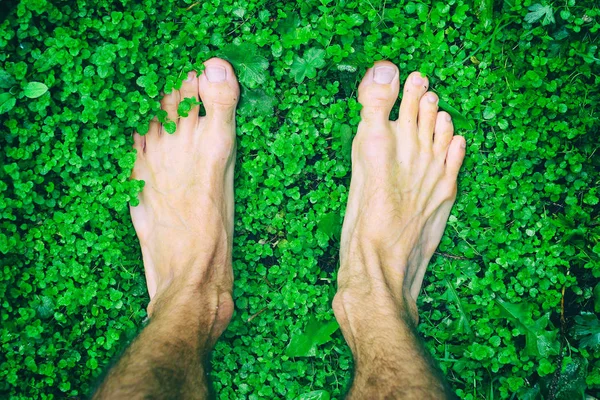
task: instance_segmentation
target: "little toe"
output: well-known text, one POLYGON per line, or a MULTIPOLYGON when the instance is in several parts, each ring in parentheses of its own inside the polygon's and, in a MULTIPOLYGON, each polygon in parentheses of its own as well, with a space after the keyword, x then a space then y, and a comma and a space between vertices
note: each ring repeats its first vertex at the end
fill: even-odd
POLYGON ((448 148, 446 159, 446 172, 448 176, 455 180, 457 179, 458 173, 463 162, 465 156, 466 146, 466 142, 462 136, 458 136, 458 135, 453 137, 451 142, 448 148))
POLYGON ((202 74, 198 77, 199 85, 199 94, 206 110, 206 117, 219 119, 225 122, 232 123, 234 119, 236 106, 239 99, 239 84, 232 66, 225 60, 217 58, 212 58, 204 63, 205 69, 202 74))
POLYGON ((420 146, 422 150, 431 151, 433 144, 433 136, 436 123, 438 107, 438 96, 432 92, 428 92, 421 98, 418 113, 418 134, 420 146))
POLYGON ((377 61, 372 68, 368 69, 359 86, 358 93, 358 101, 362 106, 361 115, 361 119, 368 122, 371 121, 379 123, 389 120, 389 114, 395 102, 398 98, 399 88, 399 75, 398 68, 392 63, 388 61, 377 61))
POLYGON ((399 127, 404 129, 408 129, 409 132, 415 132, 417 128, 417 118, 419 114, 419 107, 421 99, 426 92, 429 86, 428 79, 419 72, 412 72, 406 80, 404 87, 402 100, 400 106, 398 121, 399 127))
MULTIPOLYGON (((197 102, 199 101, 198 80, 196 72, 192 71, 188 73, 186 80, 182 84, 180 91, 180 100, 182 101, 187 98, 192 98, 197 102)), ((189 110, 188 117, 179 117, 178 127, 183 132, 193 132, 197 126, 199 115, 199 105, 195 105, 189 110)))
POLYGON ((433 149, 435 154, 445 157, 447 153, 448 147, 453 138, 454 130, 451 116, 446 112, 442 111, 437 114, 437 118, 435 124, 433 144, 433 149))
MULTIPOLYGON (((179 92, 175 90, 168 94, 165 94, 161 102, 161 107, 167 114, 168 120, 173 122, 177 125, 179 118, 177 110, 179 105, 179 92)), ((164 131, 164 124, 163 129, 164 131)))

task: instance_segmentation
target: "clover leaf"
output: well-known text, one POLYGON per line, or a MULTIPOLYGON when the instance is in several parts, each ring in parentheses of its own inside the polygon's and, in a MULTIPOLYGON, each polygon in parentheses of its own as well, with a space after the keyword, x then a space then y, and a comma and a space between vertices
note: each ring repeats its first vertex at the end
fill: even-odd
POLYGON ((322 68, 325 64, 325 50, 316 48, 311 48, 306 51, 302 58, 294 55, 294 61, 291 67, 291 72, 296 82, 301 83, 306 78, 315 78, 317 69, 322 68))

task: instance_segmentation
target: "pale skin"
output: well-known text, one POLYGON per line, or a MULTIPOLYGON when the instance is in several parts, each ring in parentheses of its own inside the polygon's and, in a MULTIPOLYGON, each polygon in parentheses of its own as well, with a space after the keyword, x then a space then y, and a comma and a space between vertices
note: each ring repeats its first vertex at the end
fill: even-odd
MULTIPOLYGON (((456 179, 465 154, 465 139, 455 135, 450 115, 438 111, 436 94, 427 91, 429 82, 418 73, 410 74, 404 86, 398 121, 389 121, 389 114, 400 91, 400 71, 390 62, 380 61, 367 71, 359 87, 359 101, 363 107, 352 151, 353 171, 347 208, 342 231, 337 293, 332 307, 355 360, 354 380, 346 398, 367 399, 444 399, 453 397, 414 329, 419 319, 416 302, 428 263, 441 238, 457 192, 456 179)), ((146 136, 134 135, 134 146, 138 154, 132 177, 146 181, 138 206, 131 208, 132 219, 141 245, 150 299, 148 310, 150 322, 111 370, 93 398, 100 399, 160 399, 164 398, 203 399, 210 395, 204 367, 209 353, 229 322, 233 313, 231 252, 233 228, 233 177, 235 158, 235 111, 239 96, 239 86, 232 67, 224 60, 213 58, 205 63, 206 69, 199 75, 191 73, 180 89, 163 97, 162 107, 177 124, 176 134, 168 135, 158 122, 153 122, 146 136), (185 97, 201 98, 207 115, 200 118, 196 107, 184 119, 177 116, 178 102, 185 97)))

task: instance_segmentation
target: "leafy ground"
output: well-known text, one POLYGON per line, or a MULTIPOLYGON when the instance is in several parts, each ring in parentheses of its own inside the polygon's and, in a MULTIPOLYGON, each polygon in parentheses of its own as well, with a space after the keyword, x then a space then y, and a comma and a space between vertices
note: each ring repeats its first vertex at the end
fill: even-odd
POLYGON ((599 43, 600 11, 595 1, 532 2, 528 0, 420 2, 373 0, 238 1, 224 0, 67 1, 25 0, 0 4, 0 241, 0 398, 83 398, 105 367, 144 322, 147 299, 140 254, 128 213, 128 202, 135 199, 142 183, 128 180, 135 156, 131 148, 132 130, 144 131, 158 108, 159 93, 179 86, 185 75, 214 54, 232 61, 244 89, 238 115, 238 162, 236 180, 235 298, 237 314, 214 352, 212 378, 220 399, 306 398, 309 391, 322 398, 341 398, 352 374, 351 355, 334 323, 330 305, 335 289, 339 232, 350 180, 350 144, 358 121, 357 82, 374 60, 389 59, 399 66, 404 77, 414 69, 425 73, 469 145, 459 185, 458 199, 437 255, 433 258, 421 298, 422 321, 419 328, 458 395, 465 399, 577 399, 583 392, 600 398, 600 301, 599 156, 600 58, 599 43))

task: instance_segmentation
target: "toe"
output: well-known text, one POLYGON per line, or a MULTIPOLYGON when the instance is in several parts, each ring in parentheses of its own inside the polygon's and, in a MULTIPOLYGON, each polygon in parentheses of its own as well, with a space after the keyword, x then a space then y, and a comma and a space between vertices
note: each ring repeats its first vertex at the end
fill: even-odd
MULTIPOLYGON (((198 79, 195 71, 193 71, 188 73, 187 79, 182 84, 180 91, 180 100, 183 101, 183 99, 190 98, 197 102, 199 101, 198 84, 198 79)), ((197 126, 199 115, 199 105, 194 105, 190 110, 187 117, 180 117, 179 120, 178 126, 182 132, 194 131, 197 126)))
POLYGON ((206 117, 209 118, 225 119, 227 121, 233 121, 235 114, 235 110, 239 97, 239 85, 232 66, 227 61, 217 58, 212 58, 204 63, 205 69, 198 79, 199 83, 199 94, 206 110, 206 117))
MULTIPOLYGON (((165 95, 161 101, 161 107, 167 114, 168 119, 167 123, 172 121, 177 125, 179 119, 177 110, 179 103, 179 92, 174 90, 170 93, 165 95)), ((163 124, 163 133, 167 132, 166 131, 163 124)))
POLYGON ((421 99, 426 92, 429 86, 428 79, 419 72, 414 72, 409 75, 404 86, 402 99, 400 107, 398 122, 400 128, 406 129, 410 132, 414 132, 417 127, 417 119, 419 112, 419 107, 421 99))
POLYGON ((144 136, 145 141, 144 150, 146 153, 155 148, 159 140, 162 133, 161 130, 162 130, 160 122, 154 117, 150 123, 148 132, 144 136))
POLYGON ((144 162, 144 154, 146 138, 145 136, 141 136, 136 131, 133 135, 133 147, 136 151, 136 158, 132 172, 130 178, 133 179, 142 179, 140 171, 141 167, 144 162))
POLYGON ((438 96, 432 92, 428 92, 421 98, 418 113, 418 133, 420 146, 422 150, 431 151, 433 144, 433 135, 437 117, 438 105, 438 96))
POLYGON ((134 142, 133 147, 137 152, 138 156, 144 152, 145 150, 146 141, 145 136, 142 136, 136 132, 134 132, 133 137, 134 142))
POLYGON ((448 148, 446 159, 446 172, 448 176, 455 180, 456 180, 461 166, 464 159, 466 148, 466 143, 465 139, 461 136, 454 136, 448 148))
POLYGON ((362 120, 378 122, 388 121, 390 112, 395 102, 398 98, 399 88, 399 75, 398 68, 392 63, 388 61, 378 61, 372 68, 368 69, 359 86, 358 93, 358 101, 362 104, 361 116, 362 120))
POLYGON ((452 140, 454 130, 451 117, 447 112, 442 111, 437 114, 437 118, 435 124, 433 146, 434 153, 445 157, 447 153, 448 146, 452 140))

